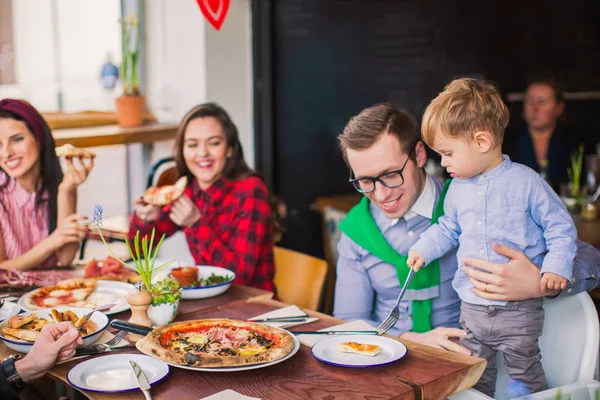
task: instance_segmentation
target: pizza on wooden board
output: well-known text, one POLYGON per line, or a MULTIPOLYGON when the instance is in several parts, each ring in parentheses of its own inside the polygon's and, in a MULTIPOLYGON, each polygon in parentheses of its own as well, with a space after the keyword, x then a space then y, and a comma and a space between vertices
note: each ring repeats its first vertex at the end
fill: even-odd
POLYGON ((170 185, 158 187, 151 187, 147 189, 143 195, 143 201, 148 204, 163 206, 171 203, 177 199, 183 194, 187 184, 187 177, 183 176, 177 180, 177 181, 174 185, 170 185))
POLYGON ((278 360, 284 357, 294 349, 294 340, 290 333, 284 330, 270 326, 241 321, 225 319, 205 319, 180 322, 161 326, 155 329, 137 343, 137 348, 142 352, 170 363, 197 367, 212 368, 242 366, 266 363, 278 360))
POLYGON ((70 144, 66 144, 56 148, 56 153, 57 157, 69 157, 94 158, 96 154, 88 150, 79 148, 74 146, 70 144))
POLYGON ((33 310, 54 307, 61 305, 67 305, 75 307, 90 308, 96 307, 96 305, 87 300, 89 296, 96 288, 96 279, 67 279, 54 285, 43 287, 32 292, 24 296, 24 304, 26 308, 33 310))

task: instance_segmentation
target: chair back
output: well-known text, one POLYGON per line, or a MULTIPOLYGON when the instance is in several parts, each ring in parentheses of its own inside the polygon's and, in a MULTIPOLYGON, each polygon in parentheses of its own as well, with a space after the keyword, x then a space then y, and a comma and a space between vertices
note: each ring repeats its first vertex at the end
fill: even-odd
POLYGON ((275 276, 274 280, 278 296, 283 302, 296 305, 300 307, 312 310, 317 310, 327 270, 327 264, 325 260, 276 246, 274 249, 275 267, 275 276))
MULTIPOLYGON (((599 355, 599 320, 595 306, 588 293, 584 292, 574 295, 551 299, 544 299, 545 316, 543 333, 539 340, 542 357, 542 361, 549 388, 554 388, 580 382, 590 381, 594 379, 598 365, 599 355)), ((505 393, 509 378, 503 367, 502 353, 497 353, 498 377, 495 397, 499 399, 507 398, 505 393)), ((545 398, 542 392, 532 398, 545 398)))
POLYGON ((154 187, 158 187, 167 185, 171 185, 175 183, 177 179, 177 171, 173 157, 167 157, 159 160, 151 166, 148 177, 147 184, 147 188, 154 186, 154 187))

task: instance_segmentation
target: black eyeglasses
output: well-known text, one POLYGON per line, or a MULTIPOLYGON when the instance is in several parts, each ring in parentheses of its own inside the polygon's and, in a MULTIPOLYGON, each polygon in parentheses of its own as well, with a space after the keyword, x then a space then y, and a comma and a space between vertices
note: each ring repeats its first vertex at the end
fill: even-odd
POLYGON ((352 178, 353 174, 352 171, 348 182, 352 183, 356 190, 361 193, 369 193, 375 191, 375 183, 379 182, 383 185, 389 188, 395 188, 401 186, 404 182, 403 171, 411 157, 412 149, 404 164, 400 169, 384 173, 376 177, 370 177, 352 178))

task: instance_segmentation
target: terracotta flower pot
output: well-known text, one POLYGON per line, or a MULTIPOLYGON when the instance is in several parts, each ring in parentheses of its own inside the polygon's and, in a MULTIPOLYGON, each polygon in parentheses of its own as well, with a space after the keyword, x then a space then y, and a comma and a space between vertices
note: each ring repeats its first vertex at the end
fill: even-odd
POLYGON ((133 127, 141 125, 143 121, 144 108, 145 104, 145 96, 121 96, 116 98, 117 117, 119 125, 123 127, 133 127))

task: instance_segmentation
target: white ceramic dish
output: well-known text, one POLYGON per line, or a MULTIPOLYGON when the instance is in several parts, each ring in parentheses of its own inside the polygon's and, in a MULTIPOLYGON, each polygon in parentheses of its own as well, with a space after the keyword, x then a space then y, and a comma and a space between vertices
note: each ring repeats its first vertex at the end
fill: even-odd
MULTIPOLYGON (((115 303, 117 305, 103 313, 108 315, 115 314, 129 309, 130 307, 126 299, 127 294, 133 290, 134 286, 128 283, 117 281, 99 280, 95 290, 87 299, 98 305, 115 303)), ((29 309, 25 305, 25 297, 40 289, 35 289, 21 296, 18 301, 18 305, 25 311, 38 311, 29 309)))
MULTIPOLYGON (((202 266, 195 266, 198 270, 198 279, 203 278, 207 278, 213 273, 218 276, 229 276, 232 278, 225 282, 219 284, 201 287, 187 288, 182 288, 182 297, 184 300, 189 299, 202 299, 217 296, 227 291, 235 279, 235 273, 225 268, 200 265, 202 266)), ((166 269, 157 275, 153 280, 154 281, 162 280, 169 275, 171 270, 178 267, 174 266, 166 269)))
POLYGON ((312 353, 315 358, 325 363, 337 366, 352 368, 364 368, 375 367, 393 363, 404 357, 407 353, 407 349, 405 345, 396 340, 381 336, 369 335, 340 335, 317 342, 312 348, 312 353), (341 352, 335 349, 336 344, 343 342, 356 342, 366 344, 373 344, 382 347, 382 351, 375 356, 369 356, 352 353, 341 352))
POLYGON ((6 301, 0 309, 0 322, 5 320, 6 319, 18 314, 21 310, 21 308, 15 303, 6 301))
MULTIPOLYGON (((109 323, 109 320, 107 316, 101 312, 95 312, 90 318, 98 327, 98 331, 83 337, 83 344, 77 347, 84 347, 92 344, 97 341, 102 333, 107 327, 109 323)), ((9 348, 22 353, 26 353, 30 351, 34 342, 16 341, 11 339, 7 339, 2 332, 3 328, 7 327, 8 321, 7 319, 0 324, 0 338, 9 348)), ((90 312, 90 309, 78 308, 74 308, 63 306, 59 306, 55 308, 60 311, 64 311, 68 309, 74 312, 79 318, 90 312)), ((50 314, 50 309, 35 310, 35 313, 39 317, 52 321, 52 318, 50 314)), ((33 312, 28 312, 21 314, 25 316, 29 315, 33 312)))
POLYGON ((169 367, 166 363, 145 355, 135 354, 115 354, 98 357, 81 362, 70 370, 67 376, 68 382, 73 386, 79 389, 94 392, 117 393, 134 390, 140 390, 129 363, 130 360, 136 362, 142 369, 150 384, 152 385, 158 382, 167 376, 169 372, 169 367))
POLYGON ((278 360, 262 364, 258 364, 238 367, 211 368, 202 368, 169 363, 168 364, 174 367, 196 371, 213 372, 233 372, 244 371, 263 368, 269 367, 287 360, 296 354, 300 348, 301 345, 299 339, 295 335, 291 334, 293 338, 294 342, 294 346, 291 352, 284 357, 278 360))

